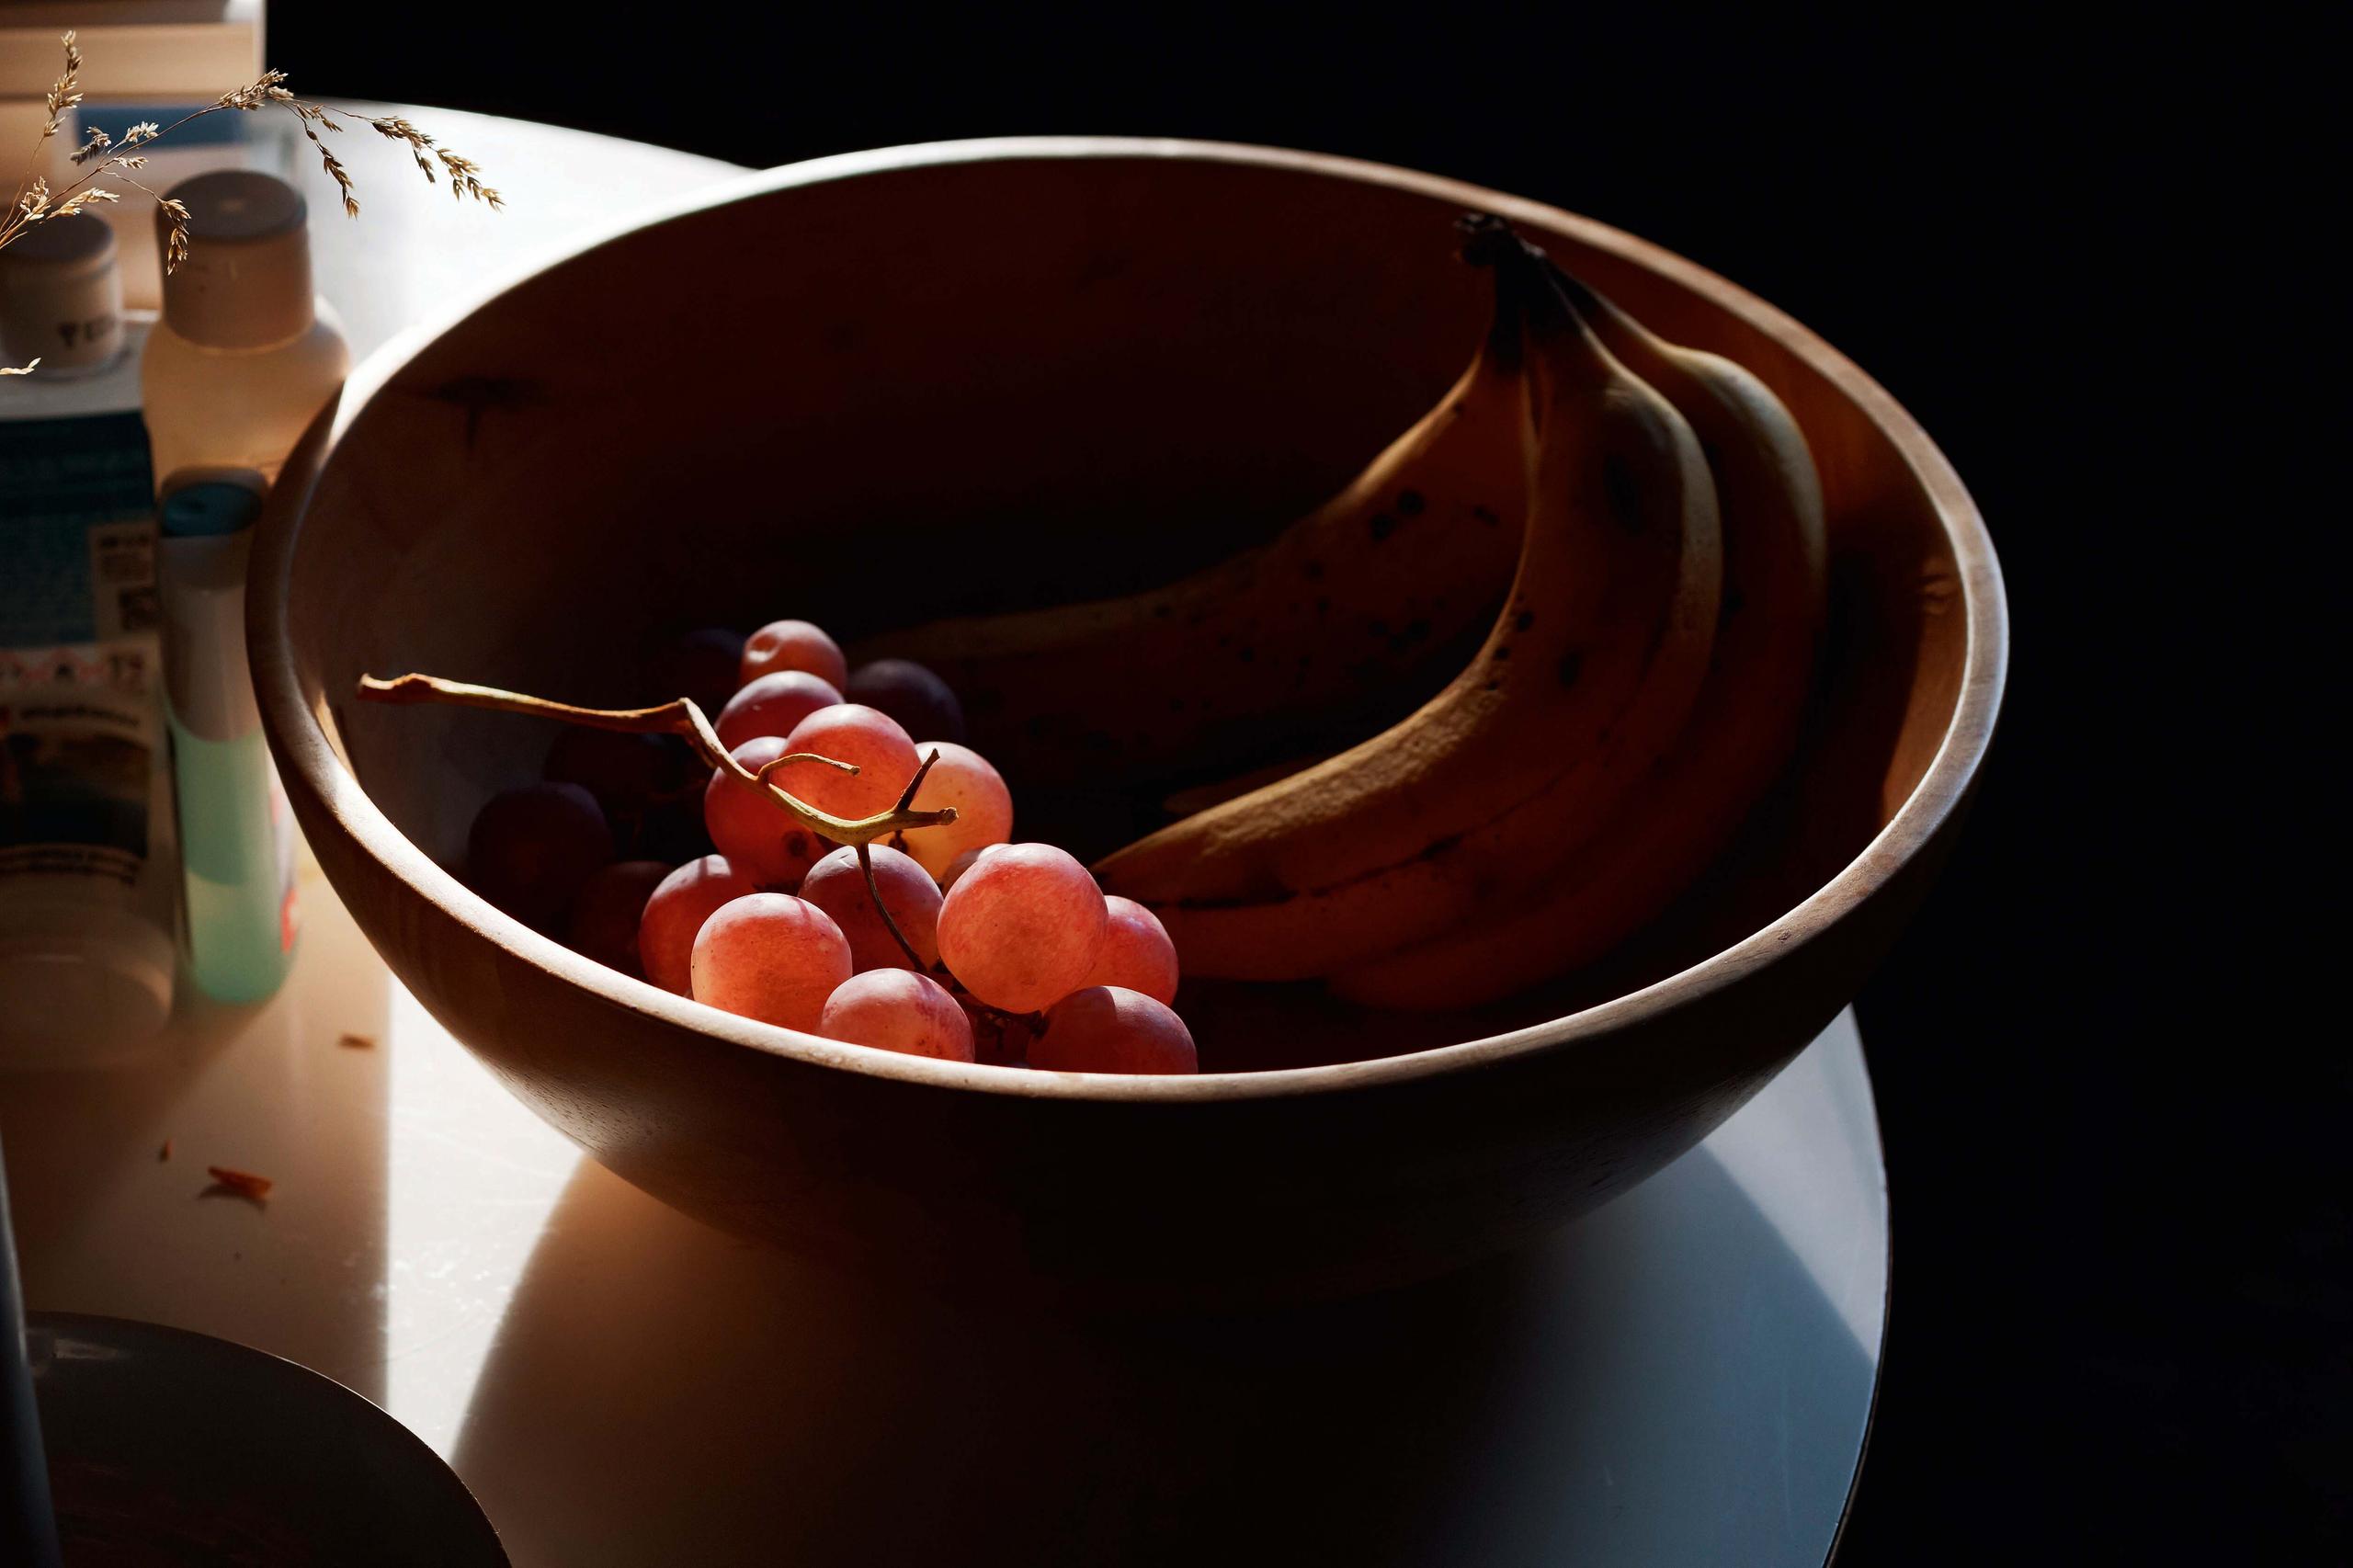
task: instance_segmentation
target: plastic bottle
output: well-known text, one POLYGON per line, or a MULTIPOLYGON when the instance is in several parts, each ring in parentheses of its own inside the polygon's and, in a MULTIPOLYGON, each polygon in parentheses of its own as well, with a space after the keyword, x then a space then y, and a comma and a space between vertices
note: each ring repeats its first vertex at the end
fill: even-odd
POLYGON ((222 1001, 256 1001, 276 992, 290 969, 298 924, 294 898, 295 832, 260 731, 244 640, 244 568, 262 498, 305 428, 340 386, 349 354, 331 314, 313 293, 304 201, 289 184, 254 170, 222 170, 184 181, 169 194, 190 208, 195 240, 189 258, 165 281, 163 320, 148 340, 143 361, 145 408, 162 502, 161 585, 180 833, 185 861, 190 973, 204 994, 222 1001))
POLYGON ((217 1001, 245 1002, 266 999, 280 987, 290 967, 299 924, 295 892, 295 836, 288 806, 262 733, 244 642, 244 584, 254 527, 267 487, 255 471, 183 469, 165 485, 160 510, 165 683, 185 885, 189 968, 200 990, 217 1001))
MULTIPOLYGON (((165 280, 162 321, 147 340, 142 365, 144 402, 156 475, 167 489, 182 469, 249 469, 271 483, 310 422, 338 389, 349 368, 349 352, 331 310, 313 295, 304 199, 290 184, 256 170, 222 170, 189 178, 168 192, 191 210, 193 240, 188 258, 165 280)), ((158 210, 158 233, 168 233, 170 218, 158 210)))
POLYGON ((174 938, 178 875, 162 713, 152 467, 140 408, 138 351, 152 322, 122 312, 112 231, 88 216, 46 221, 0 252, 0 363, 40 362, 32 375, 0 379, 0 1062, 93 1063, 135 1053, 153 1040, 172 1012, 176 959, 174 938))

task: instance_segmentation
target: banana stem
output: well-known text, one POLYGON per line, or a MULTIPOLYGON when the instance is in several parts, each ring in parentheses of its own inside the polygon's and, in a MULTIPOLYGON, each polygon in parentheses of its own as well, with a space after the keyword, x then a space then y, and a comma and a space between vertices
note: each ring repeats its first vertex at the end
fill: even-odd
POLYGON ((806 830, 836 844, 863 847, 871 842, 909 829, 945 824, 957 819, 953 807, 915 812, 908 805, 929 763, 924 764, 892 809, 859 820, 842 819, 810 805, 768 780, 767 775, 787 761, 812 760, 856 775, 857 766, 812 754, 792 754, 764 765, 756 773, 737 761, 721 743, 700 709, 688 698, 645 710, 597 710, 422 674, 409 674, 389 680, 363 675, 357 687, 361 699, 394 705, 438 704, 552 718, 581 726, 631 733, 676 734, 685 738, 707 764, 776 804, 806 830))
POLYGON ((1540 337, 1576 333, 1592 347, 1598 347, 1581 314, 1580 293, 1589 301, 1594 296, 1555 264, 1542 248, 1525 239, 1508 222, 1495 214, 1471 213, 1458 219, 1458 230, 1463 237, 1461 257, 1472 266, 1495 268, 1500 300, 1507 295, 1515 301, 1527 328, 1540 337))

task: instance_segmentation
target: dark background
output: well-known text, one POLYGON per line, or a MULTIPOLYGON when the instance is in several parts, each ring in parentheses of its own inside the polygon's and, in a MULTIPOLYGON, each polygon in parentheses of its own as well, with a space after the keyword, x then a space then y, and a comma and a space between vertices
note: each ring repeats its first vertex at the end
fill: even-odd
POLYGON ((2279 1000, 2320 964, 2342 777, 2320 770, 2344 701, 2309 703, 2283 732, 2274 704, 2324 671, 2325 574, 2345 508, 2313 509, 2291 486, 2302 452, 2329 450, 2319 297, 2307 213, 2340 203, 2345 160, 2322 121, 2332 95, 2302 76, 2336 46, 2290 32, 2070 29, 1966 11, 1871 27, 1666 11, 1550 28, 1452 7, 1315 27, 1237 9, 913 12, 713 4, 667 12, 482 7, 429 23, 318 6, 273 7, 268 55, 306 94, 377 97, 530 117, 764 165, 873 145, 994 133, 1098 131, 1203 136, 1332 151, 1450 175, 1583 211, 1685 253, 1779 304, 1851 356, 1912 409, 1969 482, 2000 548, 2015 627, 2012 681, 1995 753, 1961 850, 1924 915, 1859 1004, 1883 1124, 1894 1221, 1893 1311, 1877 1422, 1840 1562, 2343 1561, 2352 1540, 2353 1285, 2348 1285, 2346 1053, 2328 1029, 2291 1023, 2279 1000))

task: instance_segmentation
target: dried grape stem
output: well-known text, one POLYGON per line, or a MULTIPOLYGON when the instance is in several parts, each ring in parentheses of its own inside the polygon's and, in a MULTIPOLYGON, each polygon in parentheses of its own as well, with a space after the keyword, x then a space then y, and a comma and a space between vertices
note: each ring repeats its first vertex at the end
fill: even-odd
POLYGON ((865 842, 855 846, 855 852, 872 904, 886 928, 917 973, 928 975, 929 971, 899 927, 884 901, 871 863, 870 846, 865 842))
POLYGON ((940 754, 936 747, 920 764, 917 770, 905 787, 893 810, 905 811, 909 809, 925 778, 934 765, 938 761, 940 754))
MULTIPOLYGON (((928 975, 930 971, 898 926, 883 899, 872 867, 870 844, 862 842, 856 846, 857 857, 870 900, 886 928, 917 973, 928 975)), ((922 762, 902 794, 893 811, 906 812, 930 768, 938 759, 939 754, 936 747, 922 762)))
POLYGON ((650 709, 593 710, 509 691, 414 673, 389 680, 364 675, 358 683, 358 695, 364 700, 397 705, 439 704, 546 717, 583 726, 631 733, 677 734, 687 739, 707 764, 778 805, 805 829, 836 844, 862 846, 895 833, 954 822, 957 814, 952 807, 922 812, 908 809, 914 784, 892 810, 861 819, 842 819, 810 805, 767 779, 767 772, 786 760, 813 760, 855 774, 857 766, 811 754, 796 754, 767 765, 756 773, 739 763, 721 743, 699 707, 685 698, 650 709))

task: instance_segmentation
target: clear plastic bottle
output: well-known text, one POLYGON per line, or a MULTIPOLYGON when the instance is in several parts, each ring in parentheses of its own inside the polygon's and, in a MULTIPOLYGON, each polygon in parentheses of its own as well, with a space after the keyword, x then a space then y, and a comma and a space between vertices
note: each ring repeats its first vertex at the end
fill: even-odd
POLYGON ((297 926, 294 830, 260 730, 244 642, 244 570, 262 498, 308 425, 335 394, 348 368, 348 351, 330 312, 313 295, 305 206, 290 185, 257 171, 228 170, 195 176, 169 193, 190 208, 195 242, 189 258, 165 281, 163 320, 148 339, 143 362, 145 410, 162 503, 161 581, 168 697, 187 897, 190 973, 203 993, 222 1001, 256 1002, 276 992, 290 966, 297 926))
POLYGON ((40 223, 0 253, 0 358, 14 366, 40 357, 34 375, 0 379, 0 1062, 83 1064, 116 1060, 147 1048, 170 1016, 174 1000, 178 870, 162 712, 153 478, 139 399, 139 350, 151 322, 122 312, 112 231, 85 215, 40 223))

